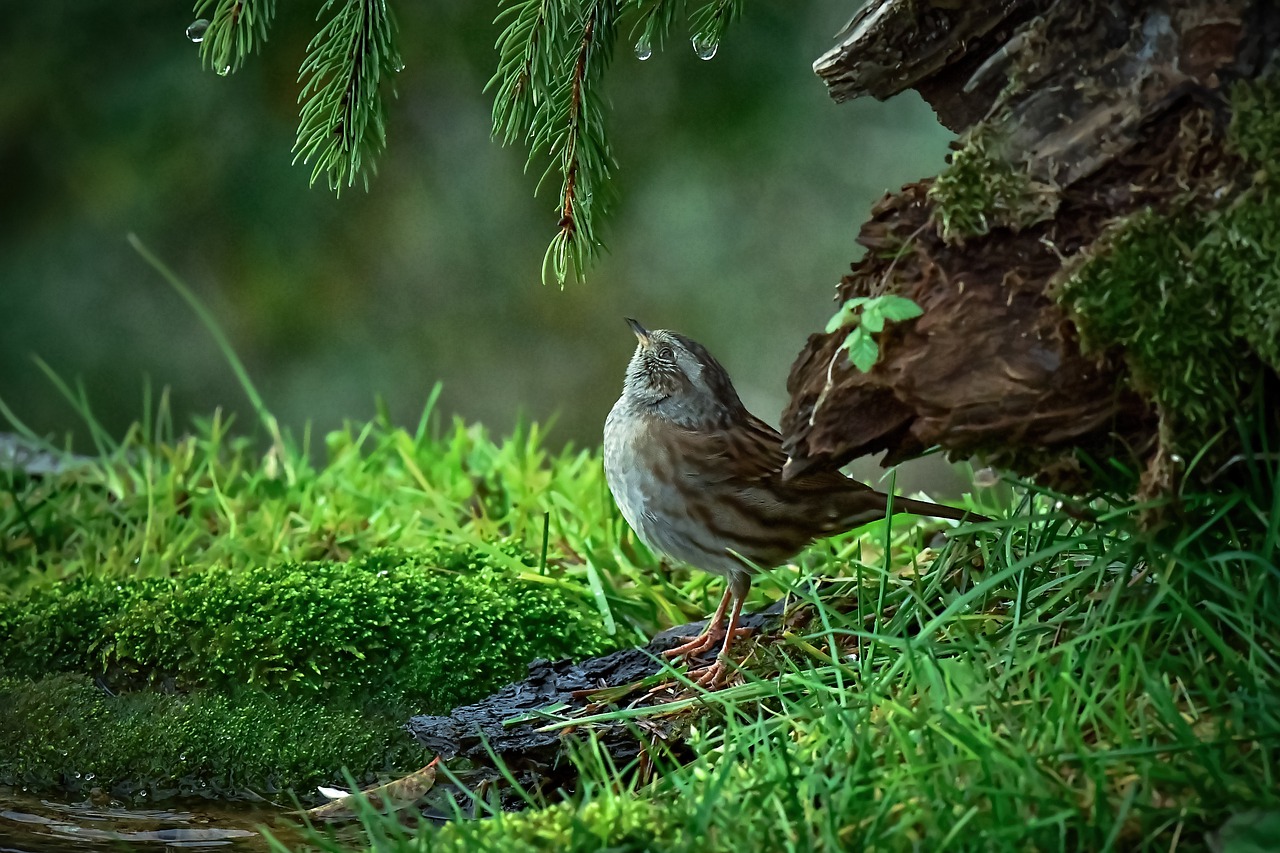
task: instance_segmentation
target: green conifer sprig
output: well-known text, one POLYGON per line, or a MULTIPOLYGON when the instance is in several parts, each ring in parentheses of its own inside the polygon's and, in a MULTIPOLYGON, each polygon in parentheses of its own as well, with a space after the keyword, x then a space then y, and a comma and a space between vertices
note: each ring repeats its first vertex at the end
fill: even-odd
POLYGON ((563 10, 559 0, 517 0, 500 11, 495 23, 500 24, 509 19, 496 44, 499 55, 498 67, 484 90, 497 89, 492 116, 494 135, 506 146, 522 140, 530 130, 530 117, 536 103, 544 98, 556 79, 555 47, 550 44, 551 37, 566 31, 559 17, 563 10))
POLYGON ((663 50, 668 33, 674 28, 678 17, 683 11, 686 4, 685 0, 652 0, 646 3, 630 0, 629 5, 638 9, 638 19, 631 28, 631 35, 635 40, 634 48, 637 59, 647 60, 655 50, 663 50))
MULTIPOLYGON (((543 278, 563 285, 571 273, 581 276, 588 262, 604 247, 596 227, 597 218, 607 215, 617 196, 611 180, 616 164, 605 130, 601 80, 610 63, 623 19, 629 19, 638 57, 647 60, 655 45, 660 48, 687 7, 687 0, 508 0, 496 21, 505 25, 497 43, 500 62, 486 89, 494 91, 493 135, 504 144, 526 143, 530 152, 526 168, 545 157, 549 162, 539 181, 539 189, 556 175, 561 188, 557 197, 558 227, 544 257, 543 278)), ((694 49, 705 58, 713 56, 727 26, 739 15, 743 0, 711 0, 688 16, 694 49)))
MULTIPOLYGON (((498 66, 485 91, 494 91, 493 136, 505 145, 527 145, 526 169, 546 160, 537 188, 558 179, 558 227, 544 257, 543 278, 563 285, 571 273, 579 277, 603 247, 596 224, 617 199, 611 178, 617 166, 606 134, 601 84, 625 22, 639 59, 648 59, 655 48, 661 49, 681 18, 687 18, 694 52, 706 60, 714 56, 728 26, 739 17, 745 0, 708 0, 690 12, 688 0, 499 0, 498 66)), ((299 73, 301 110, 293 160, 312 166, 311 183, 323 176, 335 193, 359 180, 366 186, 386 143, 384 95, 394 74, 403 67, 395 42, 396 25, 386 0, 324 0, 316 18, 324 23, 310 43, 299 73)), ((222 75, 236 71, 267 36, 277 0, 196 0, 196 15, 210 15, 192 25, 193 40, 201 40, 201 60, 222 75)))
POLYGON ((223 76, 239 70, 248 55, 267 39, 268 30, 276 12, 276 0, 197 0, 194 10, 198 22, 208 21, 200 42, 201 63, 223 76))
POLYGON ((741 14, 742 0, 711 0, 693 13, 690 17, 690 30, 693 35, 692 42, 693 49, 703 59, 713 58, 727 29, 741 14))
POLYGON ((294 161, 313 165, 312 184, 325 174, 329 187, 339 194, 343 186, 352 186, 359 177, 367 190, 369 174, 376 172, 375 157, 385 149, 386 139, 383 84, 404 67, 394 41, 396 26, 390 10, 384 0, 325 0, 316 19, 332 13, 310 44, 299 74, 301 111, 294 161))
POLYGON ((558 229, 544 257, 543 276, 546 281, 549 273, 563 286, 571 267, 580 274, 589 256, 602 245, 593 226, 596 214, 606 215, 615 196, 611 179, 615 164, 605 136, 603 101, 599 93, 600 80, 610 60, 616 36, 616 7, 613 0, 597 0, 586 5, 576 43, 563 56, 560 82, 551 97, 542 101, 534 117, 535 134, 531 141, 531 153, 543 149, 553 157, 539 181, 539 187, 558 171, 561 181, 558 229))

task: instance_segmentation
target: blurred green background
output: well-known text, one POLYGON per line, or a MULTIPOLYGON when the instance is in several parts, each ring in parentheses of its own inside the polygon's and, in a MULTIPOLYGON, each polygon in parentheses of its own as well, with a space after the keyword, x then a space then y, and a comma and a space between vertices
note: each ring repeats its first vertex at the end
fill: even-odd
POLYGON ((610 250, 585 281, 562 290, 539 283, 542 254, 557 222, 555 192, 533 198, 536 170, 524 174, 525 151, 500 148, 489 140, 491 99, 481 91, 495 66, 494 2, 395 3, 405 67, 389 110, 389 148, 368 191, 308 188, 309 168, 290 164, 297 112, 295 80, 318 4, 283 4, 268 45, 238 74, 224 79, 202 69, 184 28, 193 20, 189 3, 65 1, 8 5, 0 41, 0 397, 42 434, 78 432, 77 418, 29 357, 37 353, 65 378, 83 378, 99 420, 116 435, 141 414, 143 377, 171 390, 178 425, 221 406, 249 429, 245 397, 199 320, 124 240, 134 231, 206 301, 281 421, 325 430, 347 418, 368 419, 380 393, 398 422, 413 424, 434 382, 444 382, 441 407, 504 432, 520 415, 557 421, 552 441, 596 444, 634 342, 621 318, 679 330, 705 343, 728 366, 748 407, 776 425, 789 366, 807 336, 833 313, 833 286, 858 254, 853 238, 877 196, 941 168, 949 136, 915 95, 835 106, 810 68, 857 3, 750 2, 712 61, 700 61, 682 36, 642 63, 622 44, 607 82, 622 204, 604 230, 610 250))

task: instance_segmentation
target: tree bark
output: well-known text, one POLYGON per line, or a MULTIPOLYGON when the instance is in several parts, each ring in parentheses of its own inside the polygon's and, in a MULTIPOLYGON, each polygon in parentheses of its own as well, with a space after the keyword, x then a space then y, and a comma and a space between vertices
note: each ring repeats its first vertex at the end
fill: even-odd
MULTIPOLYGON (((939 445, 955 457, 971 455, 1067 490, 1086 491, 1096 484, 1081 455, 1123 459, 1145 474, 1145 488, 1168 488, 1179 427, 1189 419, 1135 366, 1135 346, 1088 335, 1089 323, 1063 294, 1088 263, 1106 260, 1123 230, 1137 217, 1226 210, 1255 185, 1258 165, 1228 141, 1233 120, 1230 85, 1263 76, 1280 43, 1280 13, 1272 0, 1006 0, 987 4, 929 0, 880 0, 862 8, 836 46, 814 64, 836 101, 867 95, 884 99, 914 87, 931 105, 944 125, 963 134, 945 174, 913 183, 877 202, 858 239, 867 251, 840 283, 839 300, 892 292, 912 298, 925 310, 921 318, 888 326, 878 337, 880 360, 867 374, 855 369, 840 347, 848 330, 812 335, 792 367, 782 427, 793 470, 843 464, 856 457, 885 450, 890 463, 939 445)), ((1258 376, 1273 380, 1279 367, 1245 345, 1239 355, 1242 395, 1258 376)))

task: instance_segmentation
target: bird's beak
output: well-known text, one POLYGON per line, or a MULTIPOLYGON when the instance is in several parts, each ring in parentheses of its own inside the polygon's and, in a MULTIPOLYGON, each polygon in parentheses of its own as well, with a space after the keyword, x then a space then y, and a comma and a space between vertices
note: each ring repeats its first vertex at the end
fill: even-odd
POLYGON ((626 318, 627 323, 637 338, 641 346, 647 349, 650 344, 649 332, 637 321, 631 318, 626 318))

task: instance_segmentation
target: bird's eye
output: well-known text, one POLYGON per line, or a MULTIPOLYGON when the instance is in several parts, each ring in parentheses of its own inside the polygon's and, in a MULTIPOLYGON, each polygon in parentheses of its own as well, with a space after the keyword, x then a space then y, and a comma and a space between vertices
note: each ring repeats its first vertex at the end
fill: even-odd
POLYGON ((659 359, 666 360, 674 360, 674 350, 669 346, 663 346, 658 352, 659 359))

